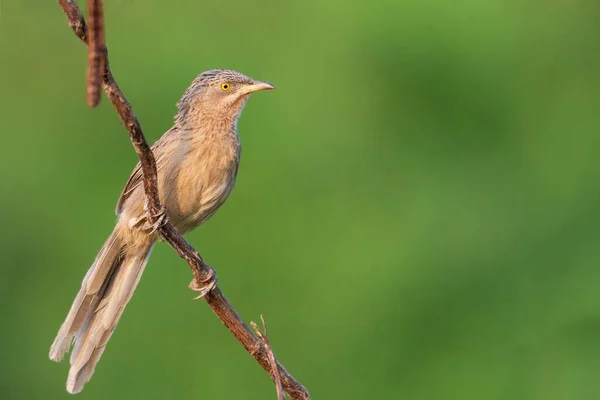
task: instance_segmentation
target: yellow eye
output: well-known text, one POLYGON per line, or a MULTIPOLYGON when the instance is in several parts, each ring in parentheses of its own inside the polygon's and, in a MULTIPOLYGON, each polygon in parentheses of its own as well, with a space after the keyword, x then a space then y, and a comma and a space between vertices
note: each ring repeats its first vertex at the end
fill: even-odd
POLYGON ((229 83, 222 83, 221 85, 221 89, 225 91, 229 90, 231 86, 229 83))

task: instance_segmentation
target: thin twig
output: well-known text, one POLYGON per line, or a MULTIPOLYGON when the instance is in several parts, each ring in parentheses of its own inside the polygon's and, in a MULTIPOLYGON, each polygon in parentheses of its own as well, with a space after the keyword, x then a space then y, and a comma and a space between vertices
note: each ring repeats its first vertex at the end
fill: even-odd
POLYGON ((101 97, 102 77, 103 79, 105 62, 104 58, 105 52, 104 53, 105 41, 103 11, 103 5, 102 0, 88 0, 88 20, 89 24, 88 47, 87 87, 87 102, 90 107, 94 107, 98 105, 101 97))
MULTIPOLYGON (((131 106, 124 96, 114 78, 110 69, 107 48, 103 45, 104 63, 103 88, 129 134, 132 143, 139 158, 144 178, 144 187, 147 200, 147 217, 149 222, 153 224, 158 223, 161 217, 163 208, 159 200, 157 185, 157 171, 154 156, 143 134, 140 124, 134 114, 131 106)), ((274 379, 278 371, 281 376, 281 381, 285 390, 293 400, 309 400, 310 396, 307 390, 285 370, 279 362, 275 362, 277 368, 273 368, 266 346, 261 341, 244 322, 228 301, 220 289, 216 286, 204 296, 205 300, 218 317, 243 346, 270 375, 274 379)), ((187 262, 194 276, 193 287, 201 287, 206 283, 214 280, 214 270, 204 262, 200 255, 175 229, 166 218, 159 226, 158 231, 162 239, 172 246, 176 253, 187 262)), ((83 42, 87 44, 87 29, 85 21, 75 0, 57 0, 67 17, 70 25, 74 32, 83 42)))
POLYGON ((283 389, 281 380, 281 376, 277 367, 277 362, 273 351, 268 338, 267 326, 265 320, 261 314, 261 319, 263 327, 263 332, 261 332, 256 323, 252 321, 250 323, 256 334, 263 343, 267 351, 272 368, 273 372, 274 372, 273 377, 275 382, 278 400, 285 400, 285 395, 283 389))

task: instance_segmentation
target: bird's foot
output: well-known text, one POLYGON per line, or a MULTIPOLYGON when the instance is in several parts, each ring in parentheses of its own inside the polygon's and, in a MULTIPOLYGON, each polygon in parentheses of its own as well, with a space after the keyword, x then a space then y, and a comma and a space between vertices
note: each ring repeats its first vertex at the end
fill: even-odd
MULTIPOLYGON (((163 226, 167 223, 167 215, 166 208, 161 203, 160 209, 155 213, 150 215, 157 220, 153 223, 149 223, 148 219, 146 218, 141 228, 142 230, 148 232, 149 236, 154 233, 163 226)), ((144 209, 147 213, 148 207, 147 200, 144 204, 144 209)))
POLYGON ((199 293, 199 295, 193 299, 197 300, 204 297, 211 291, 216 288, 217 284, 217 278, 216 273, 214 269, 208 265, 205 266, 208 268, 208 274, 207 278, 201 281, 195 278, 190 282, 189 288, 194 291, 199 293))

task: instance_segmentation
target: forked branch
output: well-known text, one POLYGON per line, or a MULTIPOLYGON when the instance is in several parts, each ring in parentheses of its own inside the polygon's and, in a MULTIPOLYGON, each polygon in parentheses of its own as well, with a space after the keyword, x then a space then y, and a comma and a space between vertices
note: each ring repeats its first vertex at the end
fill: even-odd
MULTIPOLYGON (((109 98, 118 115, 128 132, 134 148, 139 158, 144 177, 143 181, 147 202, 147 217, 149 222, 157 225, 160 236, 166 242, 187 262, 194 276, 191 287, 197 289, 205 287, 208 282, 214 282, 214 270, 205 262, 197 251, 179 234, 168 220, 164 218, 164 209, 159 200, 157 184, 157 172, 155 158, 144 136, 139 122, 133 112, 132 108, 117 84, 110 69, 107 49, 102 40, 90 40, 86 23, 77 4, 72 0, 57 0, 68 19, 69 24, 77 36, 84 42, 102 43, 90 56, 98 51, 103 52, 97 59, 103 62, 102 87, 109 98)), ((293 400, 309 400, 310 396, 307 390, 285 370, 281 364, 275 360, 272 352, 268 346, 268 342, 257 337, 230 304, 217 285, 208 288, 203 297, 214 312, 236 338, 277 383, 280 376, 280 382, 287 393, 293 400)), ((96 2, 100 7, 102 2, 96 2)))

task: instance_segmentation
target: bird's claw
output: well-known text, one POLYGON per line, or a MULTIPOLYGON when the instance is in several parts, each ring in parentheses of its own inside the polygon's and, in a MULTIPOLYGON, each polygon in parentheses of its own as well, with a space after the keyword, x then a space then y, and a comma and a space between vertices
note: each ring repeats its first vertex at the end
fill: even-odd
MULTIPOLYGON (((162 205, 157 213, 150 215, 154 218, 152 219, 156 218, 155 222, 151 224, 148 222, 147 218, 142 226, 142 230, 147 231, 149 235, 153 234, 159 229, 166 224, 167 220, 167 215, 166 208, 162 205)), ((144 209, 147 213, 148 207, 147 201, 144 205, 144 209)))
POLYGON ((199 295, 193 299, 195 300, 200 299, 206 296, 210 292, 216 288, 217 284, 217 278, 216 273, 214 269, 208 265, 205 266, 208 268, 208 274, 207 278, 201 281, 195 278, 190 282, 189 288, 194 291, 199 293, 199 295))

